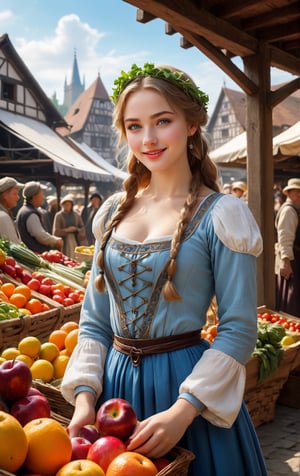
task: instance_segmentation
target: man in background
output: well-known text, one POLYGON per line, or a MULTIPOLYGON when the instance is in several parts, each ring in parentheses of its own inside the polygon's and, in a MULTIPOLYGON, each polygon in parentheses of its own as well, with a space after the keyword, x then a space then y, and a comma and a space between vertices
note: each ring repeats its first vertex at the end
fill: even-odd
POLYGON ((93 192, 90 197, 90 201, 89 205, 82 210, 81 216, 86 228, 86 235, 88 243, 88 245, 93 245, 95 242, 95 238, 92 231, 92 226, 93 220, 95 215, 99 209, 103 201, 103 199, 99 192, 93 192))
POLYGON ((52 249, 57 249, 61 250, 63 245, 63 239, 59 237, 52 235, 46 231, 43 225, 41 213, 39 210, 43 203, 45 198, 42 185, 39 182, 31 181, 25 184, 23 191, 24 204, 17 213, 16 222, 22 241, 33 251, 40 253, 52 249))
POLYGON ((275 273, 277 278, 276 283, 276 310, 280 310, 298 317, 300 317, 300 178, 291 178, 283 191, 287 198, 283 204, 279 209, 275 221, 275 227, 277 231, 277 242, 275 245, 275 273))
POLYGON ((16 207, 19 199, 19 191, 24 185, 18 182, 12 177, 5 177, 0 179, 0 238, 4 238, 14 243, 20 243, 21 239, 16 226, 11 210, 16 207))

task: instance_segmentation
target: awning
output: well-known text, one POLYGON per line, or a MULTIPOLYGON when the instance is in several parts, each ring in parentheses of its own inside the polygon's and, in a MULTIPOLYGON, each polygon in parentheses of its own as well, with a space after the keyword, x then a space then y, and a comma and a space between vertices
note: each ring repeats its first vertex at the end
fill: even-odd
POLYGON ((63 138, 45 124, 36 120, 9 112, 0 109, 0 121, 3 128, 31 145, 53 160, 53 167, 55 172, 60 174, 78 179, 82 179, 94 181, 108 181, 112 180, 112 174, 97 165, 82 155, 76 150, 63 138))
POLYGON ((274 137, 273 142, 273 154, 274 156, 280 153, 281 155, 286 156, 300 156, 300 121, 299 121, 280 134, 274 137))
POLYGON ((80 143, 72 139, 76 145, 78 147, 96 164, 104 169, 120 180, 124 180, 128 175, 128 173, 123 171, 124 170, 119 169, 108 162, 96 152, 92 149, 85 143, 80 143))
POLYGON ((240 160, 244 162, 247 156, 247 141, 246 132, 243 132, 218 148, 209 153, 210 158, 217 164, 228 164, 233 163, 240 160))

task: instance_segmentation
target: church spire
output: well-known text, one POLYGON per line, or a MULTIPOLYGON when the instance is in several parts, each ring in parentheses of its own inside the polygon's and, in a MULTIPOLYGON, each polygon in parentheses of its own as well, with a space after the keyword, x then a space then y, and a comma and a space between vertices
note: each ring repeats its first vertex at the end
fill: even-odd
POLYGON ((73 68, 72 71, 72 77, 71 82, 68 86, 65 81, 65 85, 64 106, 69 110, 73 104, 83 91, 84 91, 85 87, 84 83, 81 83, 80 78, 78 65, 76 47, 74 50, 73 68))

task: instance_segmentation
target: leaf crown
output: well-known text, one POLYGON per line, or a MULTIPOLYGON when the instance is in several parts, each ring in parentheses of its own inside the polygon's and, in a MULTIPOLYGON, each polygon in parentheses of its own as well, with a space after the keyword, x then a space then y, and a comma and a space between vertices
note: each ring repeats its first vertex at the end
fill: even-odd
POLYGON ((143 67, 140 67, 135 64, 132 65, 130 71, 126 72, 122 70, 118 78, 114 82, 113 93, 111 97, 112 101, 116 104, 120 95, 129 83, 138 77, 143 77, 147 76, 156 77, 170 82, 182 90, 186 95, 190 97, 195 101, 201 104, 206 112, 209 99, 208 95, 199 89, 191 79, 184 77, 184 73, 180 71, 176 71, 169 69, 166 67, 157 67, 152 63, 145 63, 143 67))

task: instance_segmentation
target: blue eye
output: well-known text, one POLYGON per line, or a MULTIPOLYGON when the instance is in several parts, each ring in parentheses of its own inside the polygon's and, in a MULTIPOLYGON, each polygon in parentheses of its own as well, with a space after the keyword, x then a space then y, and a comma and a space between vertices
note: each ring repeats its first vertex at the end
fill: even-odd
POLYGON ((159 125, 169 124, 171 121, 169 119, 163 118, 165 119, 160 119, 158 122, 159 125))
POLYGON ((130 130, 135 130, 140 128, 141 127, 137 124, 132 124, 128 126, 127 129, 130 130))

